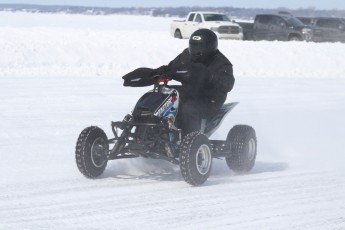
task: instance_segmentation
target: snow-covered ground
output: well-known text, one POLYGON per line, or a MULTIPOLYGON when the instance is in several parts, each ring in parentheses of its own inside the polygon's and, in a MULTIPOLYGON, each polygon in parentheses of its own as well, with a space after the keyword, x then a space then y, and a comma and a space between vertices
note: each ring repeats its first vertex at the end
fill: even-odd
POLYGON ((82 129, 90 125, 98 125, 111 137, 110 121, 120 120, 130 111, 141 94, 151 88, 126 88, 122 86, 121 76, 137 67, 157 67, 168 62, 187 46, 188 41, 173 39, 169 33, 170 18, 157 18, 142 16, 103 16, 53 15, 14 13, 0 13, 0 229, 345 229, 345 152, 344 148, 345 128, 345 69, 344 62, 345 44, 335 43, 220 41, 219 48, 233 62, 236 81, 234 89, 229 95, 228 100, 241 102, 226 119, 221 127, 211 138, 224 140, 228 131, 234 124, 249 124, 256 129, 258 140, 258 153, 256 166, 248 175, 236 175, 228 169, 224 160, 215 159, 212 172, 208 181, 201 187, 192 187, 184 182, 178 167, 165 161, 141 159, 111 161, 103 176, 96 180, 85 179, 79 172, 75 164, 74 153, 76 140, 82 129))

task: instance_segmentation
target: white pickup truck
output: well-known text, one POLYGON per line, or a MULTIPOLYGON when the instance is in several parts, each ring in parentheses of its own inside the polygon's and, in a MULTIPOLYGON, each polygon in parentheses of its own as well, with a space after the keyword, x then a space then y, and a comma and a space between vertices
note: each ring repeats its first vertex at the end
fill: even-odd
POLYGON ((176 38, 189 38, 193 32, 197 30, 202 28, 206 28, 211 30, 215 32, 220 39, 232 39, 243 40, 243 34, 241 26, 236 23, 231 21, 225 14, 214 12, 202 12, 196 11, 198 12, 190 12, 185 20, 174 20, 171 24, 171 35, 176 38))

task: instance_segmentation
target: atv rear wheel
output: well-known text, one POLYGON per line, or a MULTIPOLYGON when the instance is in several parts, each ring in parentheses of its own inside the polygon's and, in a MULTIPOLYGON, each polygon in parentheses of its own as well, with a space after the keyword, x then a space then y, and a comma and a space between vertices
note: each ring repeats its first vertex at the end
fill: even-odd
POLYGON ((108 158, 107 157, 109 150, 108 140, 106 135, 103 130, 95 126, 91 126, 83 130, 79 136, 78 140, 77 140, 75 156, 76 156, 76 161, 79 171, 85 176, 89 178, 95 178, 101 175, 104 171, 107 165, 108 158))
POLYGON ((186 135, 181 144, 180 151, 180 167, 182 175, 185 181, 190 184, 194 186, 200 185, 204 183, 208 178, 210 174, 212 165, 212 154, 210 142, 207 137, 207 136, 198 132, 193 132, 186 135))
POLYGON ((227 141, 230 145, 230 150, 229 157, 226 157, 226 162, 229 168, 234 171, 242 173, 250 171, 254 167, 257 151, 257 142, 255 130, 251 127, 246 125, 235 125, 229 132, 227 137, 227 141))

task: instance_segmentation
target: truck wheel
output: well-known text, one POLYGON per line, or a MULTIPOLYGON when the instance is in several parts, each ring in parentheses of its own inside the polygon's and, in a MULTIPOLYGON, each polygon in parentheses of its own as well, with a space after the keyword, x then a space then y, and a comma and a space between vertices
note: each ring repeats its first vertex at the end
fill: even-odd
POLYGON ((106 135, 103 130, 95 126, 91 126, 83 130, 79 136, 78 140, 77 140, 75 156, 77 165, 80 172, 85 176, 89 178, 95 178, 101 175, 104 171, 107 165, 107 161, 108 161, 107 157, 109 150, 108 140, 106 135))
POLYGON ((180 30, 178 28, 176 31, 175 29, 174 36, 175 38, 182 39, 182 35, 180 30))
POLYGON ((187 134, 183 140, 180 147, 180 167, 182 175, 185 181, 190 184, 194 186, 200 185, 204 183, 209 177, 212 165, 212 155, 210 142, 206 136, 197 131, 187 134))
POLYGON ((230 169, 236 172, 242 173, 250 171, 254 167, 257 151, 257 142, 255 130, 251 127, 246 125, 235 125, 229 132, 227 137, 227 141, 230 145, 230 152, 228 157, 226 157, 226 163, 230 169))
POLYGON ((302 38, 300 36, 296 35, 293 35, 289 37, 289 41, 302 41, 302 38))

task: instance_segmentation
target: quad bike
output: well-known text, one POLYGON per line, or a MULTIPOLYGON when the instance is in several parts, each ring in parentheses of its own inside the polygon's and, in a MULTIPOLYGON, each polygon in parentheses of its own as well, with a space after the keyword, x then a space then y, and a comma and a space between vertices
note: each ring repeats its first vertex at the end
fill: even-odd
POLYGON ((154 84, 154 89, 146 93, 140 98, 131 114, 127 114, 123 120, 111 123, 114 138, 108 139, 105 133, 101 128, 94 126, 87 127, 81 133, 77 141, 75 155, 78 168, 83 175, 89 178, 96 178, 103 173, 109 160, 141 157, 166 160, 179 166, 183 177, 186 182, 195 186, 203 184, 209 177, 212 165, 212 158, 224 157, 229 168, 234 171, 243 173, 251 170, 254 166, 257 150, 257 143, 255 131, 252 127, 245 125, 235 125, 228 133, 226 140, 210 140, 209 138, 220 125, 224 118, 239 102, 224 104, 215 116, 210 119, 203 119, 200 131, 191 132, 182 137, 182 130, 175 126, 175 120, 180 102, 178 88, 167 84, 170 79, 166 78, 159 78, 154 84))

